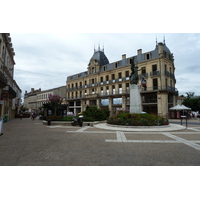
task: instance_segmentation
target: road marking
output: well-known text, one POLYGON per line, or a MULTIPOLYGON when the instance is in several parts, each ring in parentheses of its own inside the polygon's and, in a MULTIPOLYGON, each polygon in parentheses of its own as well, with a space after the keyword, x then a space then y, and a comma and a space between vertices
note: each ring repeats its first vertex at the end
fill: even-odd
POLYGON ((177 136, 176 136, 172 134, 177 134, 175 133, 171 134, 171 133, 162 132, 162 134, 170 138, 175 139, 173 140, 127 140, 126 136, 125 136, 124 132, 120 131, 117 131, 116 134, 116 140, 105 140, 105 142, 118 142, 135 143, 181 143, 191 147, 199 151, 200 151, 200 145, 198 144, 196 144, 200 142, 199 140, 186 140, 177 136))
POLYGON ((83 127, 79 129, 76 131, 74 132, 83 132, 87 129, 91 127, 86 126, 84 127, 83 127))
POLYGON ((169 133, 164 133, 162 134, 173 139, 179 142, 189 146, 199 151, 200 151, 200 145, 197 144, 193 141, 189 141, 179 137, 171 134, 169 133))
POLYGON ((62 126, 58 125, 56 126, 46 126, 49 128, 57 128, 62 126))
POLYGON ((124 132, 120 131, 116 131, 116 133, 117 141, 122 142, 127 142, 126 136, 125 136, 124 132))
POLYGON ((200 130, 196 128, 198 128, 200 127, 197 127, 193 128, 186 128, 192 130, 199 132, 200 130))
MULTIPOLYGON (((104 132, 100 131, 84 131, 84 133, 89 133, 94 134, 98 133, 96 134, 109 134, 110 133, 114 134, 117 132, 115 131, 109 131, 111 132, 107 131, 104 132)), ((65 131, 68 132, 77 132, 75 131, 65 131)))

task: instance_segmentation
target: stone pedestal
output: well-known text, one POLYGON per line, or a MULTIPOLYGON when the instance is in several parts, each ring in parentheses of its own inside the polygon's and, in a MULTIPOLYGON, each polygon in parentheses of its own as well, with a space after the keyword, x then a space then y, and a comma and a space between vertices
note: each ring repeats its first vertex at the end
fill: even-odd
POLYGON ((130 84, 130 113, 141 113, 142 111, 141 98, 140 93, 139 86, 135 84, 130 84))

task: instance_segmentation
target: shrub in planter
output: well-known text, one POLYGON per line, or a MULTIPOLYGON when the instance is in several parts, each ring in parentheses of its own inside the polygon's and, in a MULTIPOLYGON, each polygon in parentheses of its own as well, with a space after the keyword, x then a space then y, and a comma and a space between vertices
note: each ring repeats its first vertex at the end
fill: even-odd
POLYGON ((95 106, 90 106, 92 107, 87 106, 85 111, 83 111, 84 120, 85 122, 87 118, 93 118, 93 121, 101 121, 106 119, 106 115, 103 110, 99 109, 95 106))
POLYGON ((149 114, 132 114, 125 112, 126 113, 121 113, 113 116, 108 119, 107 122, 109 124, 121 125, 132 126, 153 126, 168 125, 168 120, 165 118, 149 114))
POLYGON ((75 117, 72 116, 69 116, 65 117, 53 115, 48 115, 50 116, 46 117, 46 120, 57 121, 73 121, 71 120, 75 117))
POLYGON ((86 122, 91 122, 95 121, 93 117, 85 117, 82 119, 86 122))

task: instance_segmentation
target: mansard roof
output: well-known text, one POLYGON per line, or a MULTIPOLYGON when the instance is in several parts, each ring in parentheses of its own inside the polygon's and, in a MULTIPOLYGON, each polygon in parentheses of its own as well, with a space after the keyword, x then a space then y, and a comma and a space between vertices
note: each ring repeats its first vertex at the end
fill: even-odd
MULTIPOLYGON (((159 44, 156 44, 156 48, 154 50, 136 55, 134 56, 110 63, 105 55, 103 49, 101 52, 100 49, 98 51, 94 51, 94 53, 91 59, 95 59, 99 62, 100 66, 98 74, 99 73, 111 70, 116 68, 116 62, 117 64, 117 68, 123 67, 127 65, 130 65, 130 59, 134 58, 134 62, 137 63, 144 62, 148 60, 159 58, 158 45, 159 44), (147 59, 147 54, 149 54, 149 56, 147 59)), ((166 58, 173 62, 173 55, 170 51, 168 47, 166 46, 165 42, 163 43, 158 43, 163 45, 163 53, 166 58)), ((82 78, 88 76, 88 71, 86 71, 67 77, 67 81, 74 80, 80 78, 82 78)))
POLYGON ((109 64, 109 60, 108 59, 104 53, 104 49, 103 51, 100 51, 100 48, 98 51, 94 50, 94 53, 91 59, 90 60, 92 59, 97 60, 100 66, 102 66, 108 64, 109 64))

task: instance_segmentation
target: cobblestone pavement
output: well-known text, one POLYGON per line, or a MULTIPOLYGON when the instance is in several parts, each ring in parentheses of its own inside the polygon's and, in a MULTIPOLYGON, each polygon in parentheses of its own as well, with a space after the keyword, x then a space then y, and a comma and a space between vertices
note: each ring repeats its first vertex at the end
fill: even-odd
POLYGON ((195 166, 200 165, 200 122, 192 125, 189 124, 187 129, 167 132, 141 132, 109 130, 94 127, 84 126, 86 127, 60 126, 49 126, 43 125, 42 121, 38 120, 24 119, 15 119, 3 124, 4 135, 0 137, 0 166, 195 166))

